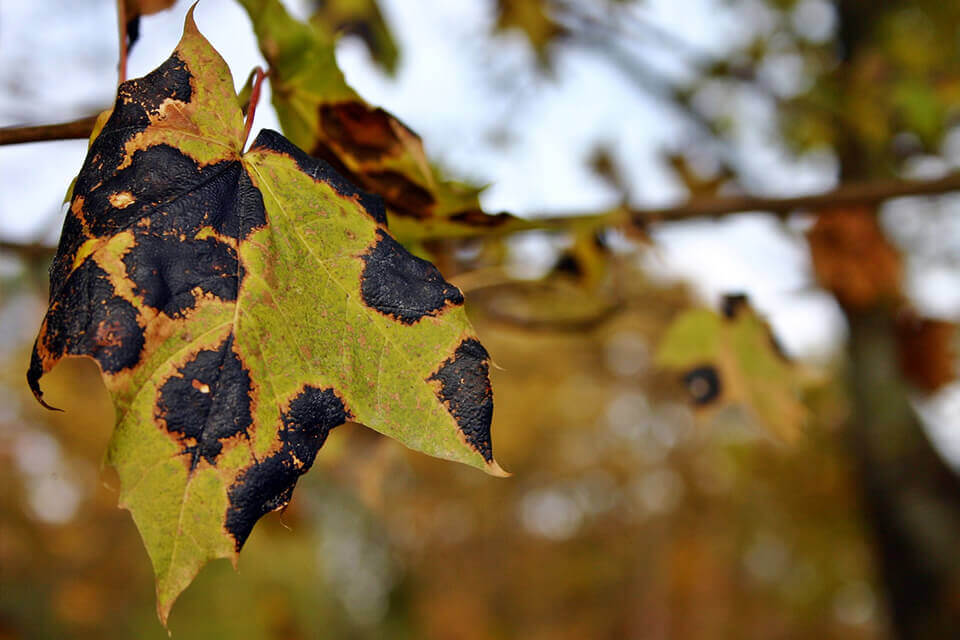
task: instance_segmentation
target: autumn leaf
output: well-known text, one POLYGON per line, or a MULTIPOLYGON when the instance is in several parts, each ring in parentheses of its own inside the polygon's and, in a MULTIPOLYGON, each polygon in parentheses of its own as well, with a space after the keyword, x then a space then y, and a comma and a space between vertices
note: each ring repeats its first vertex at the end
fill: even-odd
POLYGON ((724 298, 722 315, 706 309, 688 310, 675 319, 661 340, 656 357, 658 366, 679 371, 692 403, 699 407, 733 404, 742 406, 775 435, 789 441, 797 438, 807 418, 807 410, 800 401, 800 379, 795 367, 786 359, 767 325, 750 307, 745 296, 735 295, 724 298))
POLYGON ((446 236, 477 227, 500 227, 513 219, 506 214, 488 215, 482 211, 479 202, 480 189, 444 178, 428 161, 419 136, 384 109, 369 105, 348 85, 336 64, 333 39, 329 34, 291 17, 278 0, 239 0, 251 18, 262 53, 269 63, 274 106, 285 135, 310 155, 328 161, 345 177, 385 200, 392 230, 401 239, 418 238, 444 231, 446 236))
POLYGON ((902 269, 899 253, 886 238, 873 212, 867 207, 835 208, 823 211, 807 234, 814 271, 819 284, 834 294, 841 305, 849 309, 860 310, 884 303, 897 302, 901 296, 902 269))
POLYGON ((120 474, 120 505, 132 511, 157 575, 158 611, 164 622, 174 601, 208 559, 226 557, 234 559, 260 517, 287 504, 299 476, 308 470, 331 429, 347 421, 362 423, 416 450, 502 474, 492 455, 490 429, 493 408, 486 351, 475 336, 463 308, 463 296, 433 265, 408 253, 387 231, 382 201, 355 188, 322 161, 311 158, 275 131, 263 131, 244 154, 245 129, 229 68, 195 27, 190 11, 180 44, 167 61, 147 76, 121 84, 113 111, 92 143, 76 183, 51 274, 50 305, 40 329, 28 373, 29 385, 43 403, 38 380, 64 356, 87 356, 96 360, 116 408, 117 422, 106 461, 120 474))
POLYGON ((956 354, 957 334, 957 324, 943 320, 921 317, 909 309, 896 314, 895 331, 900 368, 905 379, 918 389, 926 393, 934 393, 955 380, 957 376, 956 354))

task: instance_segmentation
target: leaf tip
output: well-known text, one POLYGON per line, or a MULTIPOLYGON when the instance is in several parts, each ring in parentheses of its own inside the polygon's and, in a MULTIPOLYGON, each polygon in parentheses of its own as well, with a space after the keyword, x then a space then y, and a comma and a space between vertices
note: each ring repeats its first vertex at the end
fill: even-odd
POLYGON ((184 34, 188 33, 193 33, 200 34, 194 18, 194 12, 200 0, 196 0, 190 7, 187 12, 184 23, 184 34))
POLYGON ((495 477, 504 478, 512 477, 512 474, 501 467, 496 460, 492 459, 486 463, 485 470, 488 474, 495 477))

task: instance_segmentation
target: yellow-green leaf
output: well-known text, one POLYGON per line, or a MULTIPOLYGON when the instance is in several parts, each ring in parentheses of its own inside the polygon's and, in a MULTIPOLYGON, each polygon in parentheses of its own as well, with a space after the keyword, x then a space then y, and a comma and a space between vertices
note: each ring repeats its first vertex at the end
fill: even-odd
POLYGON ((739 405, 751 412, 759 423, 781 438, 791 441, 798 436, 807 418, 807 411, 800 399, 800 380, 796 367, 783 356, 768 327, 749 306, 743 296, 729 296, 725 299, 723 316, 706 309, 689 310, 675 319, 661 340, 656 357, 658 366, 679 371, 694 404, 705 407, 728 404, 739 405))
POLYGON ((157 575, 158 612, 164 621, 174 601, 208 559, 236 556, 259 517, 287 505, 298 477, 309 468, 331 429, 347 421, 360 422, 417 450, 502 474, 492 455, 490 428, 493 407, 487 354, 475 336, 463 308, 463 296, 433 265, 408 253, 388 232, 382 202, 346 181, 325 162, 311 158, 277 132, 263 131, 245 154, 244 123, 228 67, 195 27, 191 12, 180 44, 166 62, 147 76, 121 84, 113 111, 92 143, 76 183, 51 275, 50 305, 36 341, 27 380, 42 403, 39 378, 65 356, 87 356, 97 361, 116 407, 117 422, 107 460, 120 474, 120 504, 132 511, 157 575))

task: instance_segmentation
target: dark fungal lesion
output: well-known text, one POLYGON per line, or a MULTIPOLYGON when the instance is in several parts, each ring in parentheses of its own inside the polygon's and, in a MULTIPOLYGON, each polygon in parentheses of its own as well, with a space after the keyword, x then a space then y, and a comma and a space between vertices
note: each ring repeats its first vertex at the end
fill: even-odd
POLYGON ((712 404, 719 398, 722 392, 722 385, 718 370, 712 365, 701 365, 687 371, 682 377, 682 382, 689 395, 690 400, 695 406, 702 407, 712 404))
POLYGON ((383 230, 378 228, 375 244, 362 256, 365 265, 361 277, 361 298, 367 306, 409 326, 427 317, 437 316, 449 305, 458 306, 464 303, 463 294, 458 288, 445 280, 437 268, 429 262, 413 255, 383 230))
MULTIPOLYGON (((91 143, 83 165, 72 190, 72 201, 85 202, 94 191, 111 178, 127 157, 126 144, 150 126, 150 116, 156 114, 164 101, 171 99, 186 103, 192 99, 191 73, 183 60, 175 52, 164 63, 144 77, 127 81, 118 86, 118 95, 112 111, 98 136, 91 143)), ((82 222, 74 211, 69 210, 56 256, 50 270, 52 293, 69 273, 77 250, 85 239, 82 222)), ((95 210, 85 207, 89 211, 95 210)))
POLYGON ((84 208, 101 213, 90 225, 94 234, 107 236, 129 228, 135 239, 122 258, 128 274, 133 282, 135 295, 145 304, 172 317, 181 317, 196 305, 197 294, 210 294, 224 301, 236 300, 243 273, 236 249, 226 239, 242 240, 250 233, 266 224, 266 216, 262 198, 239 161, 228 160, 201 167, 196 161, 169 145, 161 144, 134 153, 131 164, 90 194, 84 208), (201 233, 212 228, 217 237, 201 233))
POLYGON ((84 262, 70 274, 57 290, 45 317, 43 329, 35 344, 27 376, 29 384, 35 395, 40 398, 39 380, 45 370, 44 361, 56 360, 65 355, 89 356, 94 358, 105 373, 114 374, 134 366, 139 362, 145 339, 143 329, 139 323, 139 313, 132 304, 118 296, 107 272, 91 259, 84 262))
POLYGON ((342 165, 336 168, 324 159, 312 157, 291 142, 281 134, 273 130, 264 129, 258 135, 249 151, 268 151, 288 156, 295 161, 299 169, 316 181, 328 184, 339 194, 347 198, 355 198, 368 215, 377 223, 386 226, 387 220, 383 201, 380 197, 357 188, 342 172, 346 170, 342 165))
POLYGON ((479 453, 490 464, 493 460, 490 429, 493 411, 493 398, 489 375, 489 354, 479 341, 468 337, 460 343, 453 356, 445 361, 427 380, 441 383, 435 393, 454 418, 467 443, 479 453))
POLYGON ((214 466, 226 440, 241 435, 248 436, 248 430, 252 424, 251 405, 251 380, 248 371, 233 348, 233 338, 231 334, 217 348, 200 350, 160 386, 155 407, 155 419, 181 442, 183 456, 187 456, 191 471, 196 468, 201 459, 214 466))
POLYGON ((351 414, 332 388, 322 388, 306 385, 293 399, 280 417, 281 426, 278 433, 279 447, 275 452, 254 463, 239 475, 228 491, 229 506, 225 518, 225 528, 234 540, 237 551, 241 548, 255 524, 263 515, 283 507, 289 502, 299 476, 308 471, 331 430, 351 418, 351 414))

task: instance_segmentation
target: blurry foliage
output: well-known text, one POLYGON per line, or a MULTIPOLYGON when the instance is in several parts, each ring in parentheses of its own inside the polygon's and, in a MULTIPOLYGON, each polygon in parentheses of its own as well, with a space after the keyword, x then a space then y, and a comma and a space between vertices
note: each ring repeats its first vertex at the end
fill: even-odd
POLYGON ((692 401, 700 407, 706 408, 731 404, 738 404, 753 414, 760 425, 768 428, 777 436, 791 442, 799 438, 809 413, 802 403, 801 374, 796 366, 787 360, 768 327, 750 307, 745 296, 733 295, 724 299, 722 315, 706 310, 688 310, 675 319, 660 342, 655 361, 661 366, 680 371, 692 401))
POLYGON ((497 18, 496 29, 501 30, 515 30, 520 32, 529 43, 535 53, 541 65, 546 65, 549 61, 549 49, 555 41, 563 36, 565 31, 550 15, 549 2, 542 0, 497 0, 497 18))
MULTIPOLYGON (((873 581, 845 467, 832 434, 846 413, 837 391, 821 388, 810 399, 816 419, 796 446, 788 449, 760 437, 733 415, 717 414, 709 428, 698 427, 675 377, 653 366, 653 351, 674 316, 690 303, 684 290, 650 283, 629 258, 610 264, 644 306, 627 309, 587 333, 517 327, 487 313, 505 296, 516 296, 516 284, 502 283, 474 291, 472 315, 499 368, 493 372, 497 397, 496 442, 505 466, 519 473, 511 480, 492 482, 466 468, 413 454, 367 430, 351 426, 336 428, 288 509, 266 518, 252 535, 235 574, 226 562, 212 563, 182 597, 170 626, 176 638, 602 638, 643 637, 651 628, 677 638, 764 638, 789 633, 789 637, 875 638, 878 625, 873 581)), ((117 506, 114 479, 96 480, 112 419, 108 398, 89 362, 68 360, 48 377, 51 391, 64 400, 65 413, 49 413, 36 406, 20 377, 34 315, 43 302, 29 286, 0 305, 4 344, 0 446, 4 540, 0 548, 0 627, 10 637, 165 638, 155 618, 152 575, 132 521, 117 506), (58 487, 59 499, 41 499, 49 483, 58 487)), ((568 308, 566 289, 557 294, 541 293, 538 314, 568 308)))
POLYGON ((333 38, 328 31, 294 19, 278 0, 239 0, 251 18, 261 51, 271 66, 270 80, 273 93, 273 103, 285 135, 309 154, 327 161, 352 182, 382 197, 386 204, 392 233, 401 240, 412 240, 446 229, 498 226, 507 220, 507 216, 488 216, 481 210, 478 198, 481 188, 447 179, 427 160, 420 137, 390 113, 367 103, 348 85, 336 64, 333 38))
POLYGON ((396 44, 375 0, 313 0, 316 9, 310 20, 313 25, 333 36, 341 34, 357 37, 363 42, 374 61, 392 75, 396 70, 399 53, 396 44))

